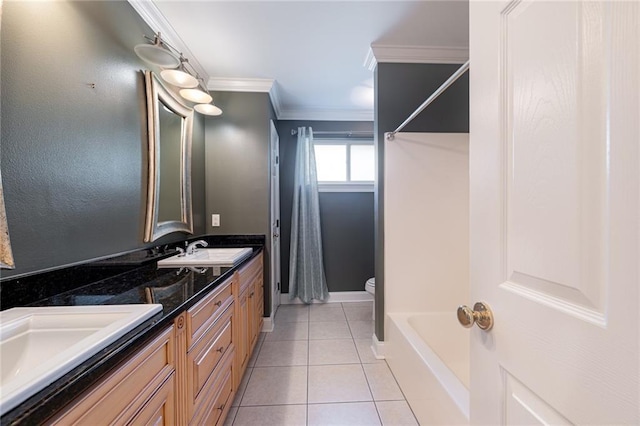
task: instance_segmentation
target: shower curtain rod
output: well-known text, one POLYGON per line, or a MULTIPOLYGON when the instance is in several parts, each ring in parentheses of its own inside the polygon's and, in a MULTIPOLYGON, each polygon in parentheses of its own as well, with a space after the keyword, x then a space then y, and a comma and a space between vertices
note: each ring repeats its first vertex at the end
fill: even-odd
POLYGON ((436 99, 452 84, 468 70, 470 66, 470 61, 468 60, 454 73, 429 97, 397 128, 392 132, 386 133, 386 140, 393 140, 396 133, 398 133, 428 106, 436 99))
MULTIPOLYGON (((343 135, 347 137, 357 136, 362 137, 370 136, 373 137, 373 131, 354 131, 346 130, 344 131, 313 131, 313 135, 343 135)), ((297 129, 291 129, 291 135, 295 135, 298 133, 297 129)))

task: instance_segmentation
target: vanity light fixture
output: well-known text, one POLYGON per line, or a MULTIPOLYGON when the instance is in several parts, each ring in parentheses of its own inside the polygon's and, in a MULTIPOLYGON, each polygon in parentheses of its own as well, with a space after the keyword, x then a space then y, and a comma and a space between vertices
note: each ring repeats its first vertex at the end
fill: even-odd
POLYGON ((216 106, 210 103, 206 104, 199 104, 194 106, 194 109, 198 112, 205 115, 216 116, 218 116, 222 114, 222 110, 216 106))
POLYGON ((177 87, 184 88, 194 88, 199 85, 199 81, 187 71, 184 64, 189 61, 181 55, 180 58, 180 66, 176 69, 166 69, 161 71, 160 75, 163 80, 177 87))
POLYGON ((161 38, 161 34, 157 33, 153 40, 145 35, 145 39, 154 43, 152 44, 139 44, 134 47, 134 51, 140 58, 149 63, 155 65, 165 68, 177 68, 181 63, 179 56, 174 53, 171 49, 161 38))
POLYGON ((149 63, 164 68, 159 74, 163 80, 175 87, 180 88, 179 93, 181 97, 188 101, 195 103, 194 109, 201 114, 216 116, 222 114, 222 110, 216 106, 211 104, 213 100, 207 89, 205 84, 196 71, 189 63, 187 59, 175 48, 165 41, 161 39, 161 33, 157 33, 153 39, 144 35, 144 38, 154 44, 139 44, 134 47, 134 51, 140 58, 149 63))
POLYGON ((193 88, 191 89, 181 89, 179 92, 182 97, 187 100, 200 104, 204 104, 212 102, 212 97, 207 93, 199 88, 193 88))

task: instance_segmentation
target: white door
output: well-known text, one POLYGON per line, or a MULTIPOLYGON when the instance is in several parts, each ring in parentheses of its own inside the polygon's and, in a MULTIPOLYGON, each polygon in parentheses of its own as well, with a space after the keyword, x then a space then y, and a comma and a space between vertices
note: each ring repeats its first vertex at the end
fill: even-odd
POLYGON ((280 303, 280 298, 281 288, 280 282, 281 278, 280 237, 280 202, 279 179, 279 137, 273 121, 270 121, 270 128, 271 134, 270 138, 271 162, 271 205, 270 209, 271 225, 271 301, 272 299, 271 308, 272 317, 280 303))
POLYGON ((640 424, 639 280, 640 14, 640 2, 470 1, 470 217, 470 260, 471 302, 484 301, 493 309, 495 328, 487 333, 474 326, 471 335, 471 424, 640 424))

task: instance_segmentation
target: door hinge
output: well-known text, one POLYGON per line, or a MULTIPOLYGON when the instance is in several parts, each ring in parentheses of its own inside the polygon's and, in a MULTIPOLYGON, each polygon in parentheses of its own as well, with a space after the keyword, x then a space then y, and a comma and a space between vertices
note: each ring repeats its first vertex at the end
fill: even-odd
POLYGON ((280 291, 281 289, 281 285, 279 281, 277 284, 277 290, 280 291))
POLYGON ((276 221, 276 227, 279 227, 280 225, 280 221, 278 218, 276 221))
POLYGON ((275 164, 278 165, 279 163, 279 156, 276 156, 275 160, 275 164))

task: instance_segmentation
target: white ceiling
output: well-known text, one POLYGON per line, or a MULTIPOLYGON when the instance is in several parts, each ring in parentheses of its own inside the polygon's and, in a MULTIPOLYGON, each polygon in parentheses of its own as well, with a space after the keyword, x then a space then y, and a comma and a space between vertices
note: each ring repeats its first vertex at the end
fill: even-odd
POLYGON ((468 1, 268 1, 177 1, 155 0, 153 4, 160 16, 155 18, 170 35, 169 40, 183 47, 202 73, 209 77, 209 88, 213 90, 256 90, 269 91, 280 119, 373 120, 373 75, 365 61, 372 45, 377 62, 463 62, 468 54, 468 1))

